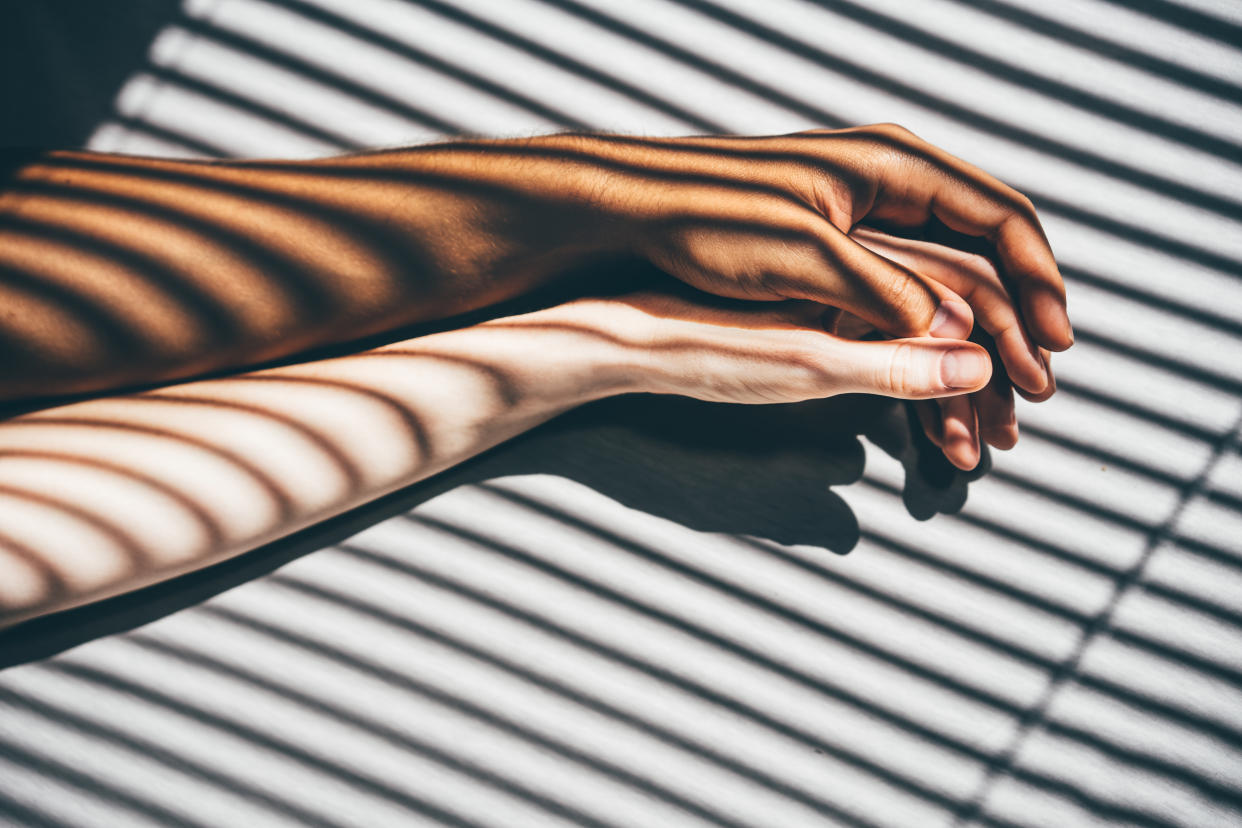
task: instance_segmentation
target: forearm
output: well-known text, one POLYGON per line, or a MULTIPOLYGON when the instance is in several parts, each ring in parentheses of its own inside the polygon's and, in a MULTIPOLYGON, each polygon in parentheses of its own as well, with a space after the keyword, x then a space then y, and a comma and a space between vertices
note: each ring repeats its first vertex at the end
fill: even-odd
POLYGON ((545 183, 531 168, 501 162, 482 171, 481 157, 503 145, 478 141, 479 152, 439 150, 435 146, 315 161, 211 163, 156 160, 86 153, 47 153, 20 165, 0 194, 0 400, 77 393, 183 378, 282 358, 321 346, 351 341, 417 322, 444 318, 514 296, 559 272, 607 252, 613 241, 582 217, 573 179, 563 168, 545 183), (557 204, 538 203, 540 190, 557 191, 557 204), (505 251, 506 239, 522 238, 522 250, 505 251), (529 216, 529 226, 517 227, 514 216, 529 216))
POLYGON ((69 153, 49 153, 19 167, 0 193, 0 400, 103 390, 255 364, 483 307, 572 272, 591 275, 605 258, 640 259, 691 286, 719 296, 770 301, 807 300, 849 311, 891 336, 966 337, 974 322, 997 339, 998 353, 1020 388, 1039 396, 1051 386, 1043 347, 1062 350, 1072 342, 1061 278, 1028 199, 982 172, 890 124, 866 128, 753 138, 737 136, 655 139, 576 133, 501 140, 473 139, 311 161, 203 163, 69 153), (990 239, 999 269, 949 267, 929 276, 873 250, 851 233, 861 225, 918 227, 934 220, 958 233, 990 239))
POLYGON ((47 409, 0 423, 0 626, 127 591, 210 565, 427 477, 583 402, 637 387, 632 348, 557 309, 416 339, 359 354, 47 409))

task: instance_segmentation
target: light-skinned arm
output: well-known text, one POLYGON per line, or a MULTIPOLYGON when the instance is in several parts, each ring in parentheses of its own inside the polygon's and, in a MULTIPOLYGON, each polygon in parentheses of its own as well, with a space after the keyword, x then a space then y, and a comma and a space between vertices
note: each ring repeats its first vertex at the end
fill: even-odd
POLYGON ((41 409, 0 423, 0 626, 98 600, 211 565, 418 481, 587 401, 626 392, 670 393, 737 403, 792 402, 853 391, 924 400, 976 392, 988 383, 992 366, 983 348, 965 341, 929 338, 856 342, 824 331, 822 306, 804 300, 763 304, 715 298, 686 290, 584 300, 395 343, 366 352, 41 409))

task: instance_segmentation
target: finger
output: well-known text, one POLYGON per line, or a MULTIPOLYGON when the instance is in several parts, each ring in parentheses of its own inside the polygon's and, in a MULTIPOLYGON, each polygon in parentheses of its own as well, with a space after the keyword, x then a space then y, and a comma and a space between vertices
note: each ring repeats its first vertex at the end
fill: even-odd
POLYGON ((885 144, 896 150, 888 164, 868 166, 871 175, 878 176, 876 198, 869 215, 906 222, 917 217, 924 221, 933 216, 955 231, 989 239, 995 246, 1003 270, 1017 287, 1024 318, 1037 343, 1053 350, 1064 350, 1074 343, 1067 312, 1064 283, 1045 234, 1030 199, 989 174, 895 126, 885 125, 860 132, 871 141, 885 144))
POLYGON ((941 409, 937 400, 917 400, 912 403, 917 417, 924 432, 930 441, 939 448, 943 448, 943 443, 941 409))
POLYGON ((937 400, 941 410, 942 434, 941 448, 948 460, 955 466, 965 471, 975 468, 980 459, 979 427, 972 395, 964 395, 944 398, 937 400))
POLYGON ((1008 450, 1015 446, 1019 435, 1015 409, 1013 387, 1008 378, 1003 372, 995 371, 985 388, 974 395, 975 408, 978 421, 980 438, 989 445, 1002 450, 1008 450))
POLYGON ((1033 402, 1041 402, 1046 400, 1052 396, 1057 390, 1055 375, 1052 369, 1051 362, 1051 355, 1045 350, 1041 349, 1041 355, 1047 362, 1049 380, 1047 386, 1042 392, 1035 394, 1029 392, 1021 388, 1015 388, 1018 394, 1028 401, 1033 402))
POLYGON ((928 399, 974 392, 984 387, 991 376, 991 361, 983 348, 973 343, 951 340, 928 338, 875 341, 852 341, 827 336, 823 344, 836 393, 869 393, 904 399, 928 399))
POLYGON ((829 291, 829 297, 820 300, 839 305, 888 334, 898 337, 931 336, 941 338, 966 339, 974 325, 974 315, 968 303, 945 284, 926 277, 906 266, 879 254, 833 227, 825 221, 821 230, 827 237, 828 253, 838 277, 831 285, 820 289, 829 291))
POLYGON ((935 243, 900 238, 868 227, 857 227, 850 233, 857 241, 884 256, 945 285, 968 302, 974 311, 979 325, 995 340, 1000 357, 1014 382, 1031 393, 1040 394, 1048 383, 1047 369, 1018 314, 1008 292, 991 262, 984 257, 970 254, 935 243))
POLYGON ((691 203, 695 216, 666 221, 641 252, 656 266, 704 291, 735 298, 804 300, 844 309, 895 337, 933 336, 964 339, 973 325, 973 313, 966 302, 947 287, 867 249, 831 223, 820 211, 788 197, 774 195, 741 199, 707 198, 691 203))

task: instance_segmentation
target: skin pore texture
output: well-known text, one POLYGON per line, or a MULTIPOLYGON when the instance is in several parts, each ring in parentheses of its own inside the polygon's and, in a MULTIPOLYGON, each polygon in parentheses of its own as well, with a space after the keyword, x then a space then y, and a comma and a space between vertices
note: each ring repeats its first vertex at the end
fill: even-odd
POLYGON ((962 469, 978 463, 981 441, 1006 449, 1017 440, 1013 393, 1038 401, 1054 393, 1049 354, 1072 344, 1061 278, 1029 201, 993 178, 893 125, 766 137, 725 136, 660 139, 571 134, 508 140, 469 140, 311 161, 190 162, 59 151, 18 160, 0 194, 0 399, 36 409, 0 422, 0 626, 95 600, 207 566, 427 477, 582 403, 620 392, 668 393, 734 403, 792 402, 858 391, 914 400, 928 435, 962 469), (454 317, 558 282, 590 293, 595 274, 620 262, 660 270, 667 278, 657 291, 578 301, 411 339, 394 334, 404 326, 454 317), (252 368, 369 337, 399 341, 338 357, 252 368))

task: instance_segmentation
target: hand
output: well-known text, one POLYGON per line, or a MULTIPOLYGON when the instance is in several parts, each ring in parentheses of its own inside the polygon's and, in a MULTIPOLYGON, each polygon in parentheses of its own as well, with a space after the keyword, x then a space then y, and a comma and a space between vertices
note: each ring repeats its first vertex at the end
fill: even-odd
POLYGON ((808 132, 772 137, 705 137, 654 139, 601 135, 553 135, 524 141, 466 142, 426 147, 414 156, 413 169, 435 169, 449 191, 469 177, 468 204, 440 211, 453 226, 429 237, 452 239, 451 270, 492 273, 534 267, 549 248, 632 252, 690 285, 719 296, 766 301, 801 299, 844 309, 891 335, 966 338, 975 320, 991 337, 1013 383, 1030 394, 1044 394, 1051 379, 1039 349, 1062 350, 1073 344, 1062 280, 1030 200, 995 178, 890 124, 845 130, 808 132), (932 257, 916 244, 894 246, 871 234, 849 232, 863 223, 910 232, 934 222, 990 242, 995 266, 960 266, 942 249, 932 257))
MULTIPOLYGON (((952 464, 965 471, 976 468, 981 456, 981 441, 1004 451, 1017 444, 1018 430, 1014 406, 1013 387, 1001 364, 991 337, 976 331, 971 338, 987 349, 993 368, 991 379, 983 389, 974 393, 930 400, 913 401, 912 407, 924 432, 952 464)), ((825 326, 829 332, 847 339, 874 339, 882 335, 870 324, 846 312, 835 310, 826 315, 825 326)), ((1051 395, 1055 389, 1055 379, 1041 398, 1051 395)))
MULTIPOLYGON (((932 442, 941 448, 952 463, 965 471, 974 468, 979 461, 981 441, 1001 450, 1012 448, 1019 438, 1014 406, 1014 385, 998 359, 997 341, 1009 341, 1015 348, 1021 339, 1016 324, 1008 329, 984 328, 971 337, 988 349, 996 369, 986 388, 975 394, 917 403, 915 409, 926 434, 932 442)), ((928 274, 963 293, 969 293, 970 285, 998 279, 997 271, 989 259, 931 242, 898 238, 869 228, 858 227, 850 235, 875 251, 920 272, 928 274)), ((1031 402, 1044 401, 1056 391, 1049 350, 1040 348, 1032 353, 1047 369, 1047 383, 1038 394, 1019 386, 1016 391, 1031 402)), ((841 316, 828 328, 837 334, 859 338, 869 334, 873 328, 855 317, 841 316)), ((995 316, 982 316, 981 320, 985 326, 995 316)))
POLYGON ((867 393, 912 400, 925 400, 980 392, 992 377, 991 362, 985 349, 971 342, 926 337, 877 341, 857 341, 834 335, 822 327, 826 307, 807 301, 760 303, 718 298, 683 288, 672 292, 644 292, 615 298, 581 300, 532 313, 485 323, 479 328, 525 327, 534 331, 582 332, 620 347, 606 363, 621 367, 627 380, 607 383, 605 393, 624 391, 679 394, 703 400, 733 403, 791 403, 849 393, 867 393))
POLYGON ((997 352, 1017 388, 1041 395, 1050 382, 1034 348, 1064 349, 1072 343, 1061 278, 1029 200, 999 181, 892 125, 755 138, 734 136, 654 139, 570 133, 513 140, 467 140, 311 161, 188 162, 75 152, 44 152, 18 165, 0 190, 0 289, 8 303, 0 335, 10 346, 0 380, 0 400, 95 392, 229 370, 384 334, 414 323, 442 319, 517 296, 556 278, 636 257, 697 288, 724 297, 770 301, 801 300, 847 309, 891 336, 965 338, 975 322, 995 335, 997 352), (931 222, 989 241, 996 270, 955 269, 948 275, 860 242, 848 233, 863 223, 912 234, 931 222))

